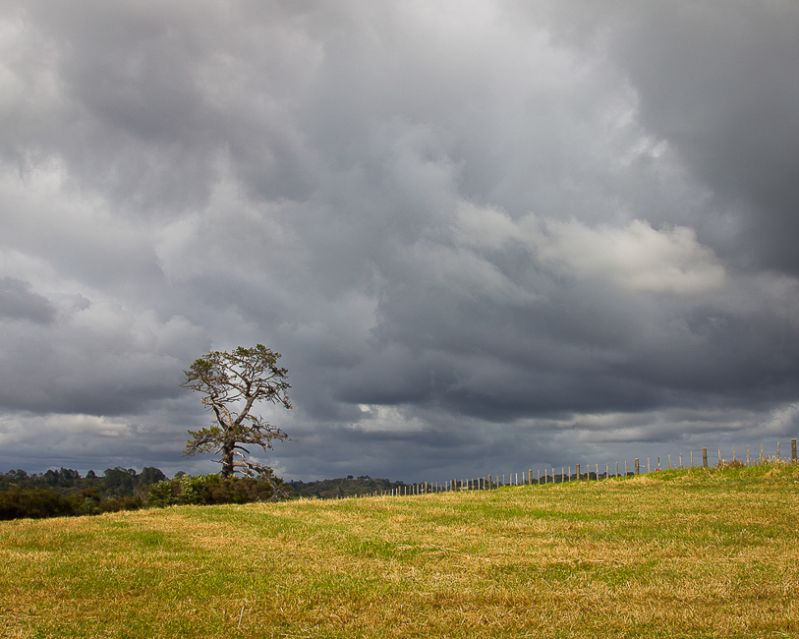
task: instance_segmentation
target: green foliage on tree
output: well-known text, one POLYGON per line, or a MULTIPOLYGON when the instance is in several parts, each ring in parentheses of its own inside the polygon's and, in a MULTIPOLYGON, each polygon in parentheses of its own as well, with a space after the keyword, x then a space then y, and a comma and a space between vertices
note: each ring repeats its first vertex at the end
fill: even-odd
POLYGON ((251 477, 269 474, 272 470, 252 460, 248 446, 256 445, 265 450, 271 448, 274 440, 288 438, 284 432, 253 413, 257 403, 264 402, 280 405, 287 409, 292 408, 288 395, 287 369, 277 365, 281 355, 259 343, 254 347, 239 347, 232 351, 213 351, 195 361, 185 373, 184 387, 202 393, 202 403, 214 417, 211 425, 195 431, 189 430, 191 437, 187 443, 185 453, 190 456, 199 453, 213 453, 220 456, 216 461, 222 465, 221 476, 227 478, 239 473, 251 477))
POLYGON ((0 520, 27 517, 45 517, 75 515, 90 515, 105 512, 140 508, 145 502, 150 486, 167 478, 159 468, 145 467, 139 475, 135 470, 117 467, 106 469, 101 477, 91 470, 83 478, 77 470, 65 468, 50 469, 40 474, 29 474, 23 470, 13 470, 0 474, 0 520))
POLYGON ((282 482, 269 471, 261 473, 257 478, 232 476, 225 478, 218 474, 193 477, 179 471, 171 481, 159 468, 145 467, 140 474, 131 469, 116 467, 105 470, 101 478, 92 470, 82 477, 78 471, 64 468, 52 469, 40 474, 29 474, 21 469, 0 473, 0 520, 23 518, 36 518, 62 516, 92 515, 122 510, 132 510, 147 506, 164 506, 178 504, 206 504, 241 503, 282 499, 289 495, 282 482))

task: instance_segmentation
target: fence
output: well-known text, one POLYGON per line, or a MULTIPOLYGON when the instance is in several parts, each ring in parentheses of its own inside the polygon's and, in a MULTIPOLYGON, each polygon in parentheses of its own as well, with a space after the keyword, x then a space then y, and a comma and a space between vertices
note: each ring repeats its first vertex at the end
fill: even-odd
MULTIPOLYGON (((443 482, 422 482, 399 485, 392 489, 361 494, 356 497, 375 496, 386 496, 397 497, 458 491, 489 490, 506 486, 533 485, 631 477, 667 469, 700 467, 708 468, 710 464, 708 448, 701 448, 700 455, 695 455, 691 449, 686 456, 681 453, 674 456, 637 458, 609 463, 588 465, 578 464, 561 466, 559 470, 555 467, 529 468, 525 471, 485 476, 468 479, 453 479, 443 482)), ((797 463, 797 439, 791 439, 790 444, 790 456, 783 458, 780 441, 776 443, 775 455, 767 455, 762 444, 754 457, 750 447, 746 447, 743 455, 739 456, 733 447, 729 458, 723 458, 721 448, 716 448, 715 465, 732 462, 748 466, 772 461, 797 463)))

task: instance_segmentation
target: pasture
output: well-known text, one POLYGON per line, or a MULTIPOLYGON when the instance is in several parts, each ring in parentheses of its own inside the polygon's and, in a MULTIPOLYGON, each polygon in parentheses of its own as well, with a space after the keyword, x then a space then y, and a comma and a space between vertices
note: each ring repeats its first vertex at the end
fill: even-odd
POLYGON ((799 466, 787 464, 766 464, 744 468, 668 470, 637 478, 502 488, 489 491, 231 506, 177 507, 86 517, 0 522, 0 637, 248 637, 471 637, 799 637, 799 466))

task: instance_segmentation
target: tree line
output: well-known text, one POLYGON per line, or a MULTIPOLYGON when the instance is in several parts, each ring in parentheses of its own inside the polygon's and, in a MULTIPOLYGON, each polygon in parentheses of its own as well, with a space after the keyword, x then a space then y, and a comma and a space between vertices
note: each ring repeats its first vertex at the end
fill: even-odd
POLYGON ((323 499, 362 495, 398 487, 403 483, 363 476, 305 482, 301 481, 284 482, 265 466, 256 477, 223 476, 219 474, 193 476, 180 472, 170 479, 158 468, 146 467, 141 471, 117 467, 106 469, 101 475, 91 470, 84 475, 76 470, 64 468, 48 470, 42 473, 28 473, 23 470, 13 470, 0 474, 0 520, 65 516, 92 515, 123 510, 186 504, 214 504, 285 500, 303 497, 323 499))
POLYGON ((83 477, 77 470, 62 468, 57 470, 51 469, 39 474, 30 474, 23 470, 12 470, 0 475, 0 519, 11 519, 23 517, 42 517, 92 514, 138 508, 146 504, 149 487, 167 479, 165 474, 157 468, 146 467, 138 474, 134 469, 116 468, 107 468, 101 476, 91 470, 83 477))

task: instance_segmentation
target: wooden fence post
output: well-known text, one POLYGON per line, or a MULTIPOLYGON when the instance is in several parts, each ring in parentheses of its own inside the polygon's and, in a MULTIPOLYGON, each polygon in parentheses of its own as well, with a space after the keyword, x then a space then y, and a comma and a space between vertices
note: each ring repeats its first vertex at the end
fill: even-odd
POLYGON ((691 450, 690 453, 690 467, 693 468, 694 466, 694 457, 693 450, 691 450))
POLYGON ((798 461, 797 454, 797 439, 792 439, 791 442, 791 459, 792 463, 796 463, 798 461))
POLYGON ((595 465, 595 480, 598 480, 599 478, 599 465, 597 462, 595 465))
POLYGON ((640 459, 635 457, 634 462, 634 473, 636 476, 640 475, 640 459))
POLYGON ((776 455, 777 461, 781 461, 781 442, 778 441, 777 444, 776 451, 776 455))
POLYGON ((751 465, 751 460, 750 447, 747 446, 746 449, 746 465, 749 466, 751 465))
POLYGON ((576 480, 579 481, 580 481, 580 470, 581 468, 580 464, 576 464, 575 466, 576 470, 576 480))
POLYGON ((702 467, 704 468, 708 468, 708 459, 707 448, 703 448, 701 449, 702 457, 702 467))

